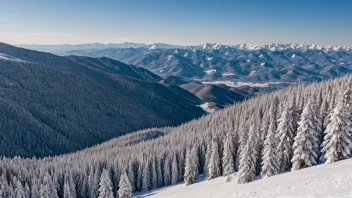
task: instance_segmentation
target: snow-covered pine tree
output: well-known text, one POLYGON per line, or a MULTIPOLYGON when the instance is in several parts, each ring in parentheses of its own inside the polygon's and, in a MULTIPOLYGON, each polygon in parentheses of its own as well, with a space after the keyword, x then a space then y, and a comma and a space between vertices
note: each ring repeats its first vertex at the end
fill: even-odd
POLYGON ((43 179, 43 183, 41 184, 40 191, 40 197, 43 198, 58 198, 57 190, 55 185, 53 181, 55 178, 52 179, 52 178, 48 172, 46 172, 43 179))
POLYGON ((316 127, 317 119, 316 121, 317 115, 314 115, 318 112, 313 108, 315 108, 314 99, 310 99, 308 103, 303 110, 301 117, 301 119, 298 124, 299 125, 293 146, 294 152, 292 160, 291 159, 292 165, 292 171, 298 170, 302 168, 309 167, 316 164, 317 154, 315 150, 314 145, 319 142, 318 136, 318 132, 316 127))
POLYGON ((332 163, 338 160, 344 159, 348 158, 350 154, 351 144, 351 135, 352 133, 351 122, 349 118, 348 104, 346 104, 345 96, 346 95, 342 94, 339 99, 336 106, 331 114, 329 123, 326 128, 325 133, 326 134, 324 139, 322 153, 324 153, 325 163, 332 163))
MULTIPOLYGON (((347 83, 344 86, 343 97, 343 101, 346 105, 348 109, 348 112, 351 112, 352 108, 352 76, 349 76, 348 79, 347 83)), ((351 116, 350 114, 349 116, 351 116)))
MULTIPOLYGON (((163 186, 163 175, 162 171, 163 172, 162 168, 163 160, 159 159, 158 161, 157 159, 157 179, 158 177, 157 186, 159 187, 163 186)), ((134 192, 133 189, 132 187, 132 192, 134 192)))
POLYGON ((132 188, 131 183, 130 183, 126 173, 124 172, 121 176, 119 183, 119 189, 117 193, 119 198, 131 198, 132 196, 132 188))
POLYGON ((164 184, 166 186, 171 184, 171 163, 170 156, 167 156, 165 159, 164 166, 164 170, 163 174, 164 184))
POLYGON ((209 175, 209 171, 208 166, 210 161, 211 155, 211 141, 207 141, 206 148, 205 161, 203 169, 203 174, 204 172, 207 176, 209 175))
POLYGON ((149 159, 147 159, 143 166, 143 176, 142 187, 142 191, 144 192, 149 190, 151 186, 151 168, 149 159))
POLYGON ((77 197, 75 187, 75 185, 73 181, 72 176, 70 176, 67 174, 65 174, 64 183, 64 198, 70 198, 77 197))
POLYGON ((178 180, 178 171, 177 158, 175 153, 174 155, 171 168, 171 184, 173 185, 177 184, 178 180))
POLYGON ((105 169, 103 169, 103 172, 102 172, 99 184, 99 198, 114 198, 113 193, 112 183, 111 181, 109 172, 105 169))
POLYGON ((241 158, 239 166, 238 177, 238 183, 241 184, 247 183, 251 181, 255 178, 256 174, 256 160, 258 159, 256 146, 258 137, 257 131, 255 129, 255 123, 256 122, 252 121, 249 128, 249 133, 248 131, 249 137, 247 143, 243 149, 241 158))
POLYGON ((20 181, 15 177, 17 176, 14 176, 13 179, 14 188, 15 192, 14 193, 14 197, 19 198, 29 198, 29 196, 26 196, 25 190, 23 186, 20 181))
POLYGON ((293 117, 294 115, 294 110, 291 109, 289 104, 286 103, 283 111, 278 121, 277 137, 275 138, 279 141, 277 148, 279 161, 280 171, 288 170, 291 166, 291 161, 293 153, 292 146, 294 142, 294 132, 295 134, 294 121, 295 121, 293 117))
POLYGON ((197 160, 198 156, 194 155, 196 154, 194 150, 189 148, 186 153, 185 168, 184 181, 186 186, 190 185, 196 182, 196 178, 198 174, 198 169, 197 160))
POLYGON ((10 197, 9 186, 6 178, 4 174, 2 174, 0 178, 0 198, 5 198, 10 197))
POLYGON ((234 173, 234 161, 233 157, 234 147, 232 136, 230 132, 228 132, 225 137, 224 140, 224 145, 222 163, 223 171, 223 175, 226 176, 227 176, 227 182, 231 180, 231 174, 234 173))
POLYGON ((68 177, 67 173, 65 176, 64 185, 64 196, 62 197, 66 198, 70 198, 72 197, 70 189, 69 179, 66 177, 68 177))
POLYGON ((136 167, 135 164, 136 163, 130 162, 128 168, 128 178, 131 184, 131 188, 132 192, 135 192, 136 191, 135 170, 136 170, 135 167, 136 167))
POLYGON ((277 124, 276 122, 277 110, 278 103, 275 97, 271 106, 270 111, 270 123, 268 128, 268 132, 266 138, 264 142, 264 147, 262 159, 262 171, 261 175, 263 179, 264 178, 272 176, 278 174, 279 170, 279 163, 277 158, 278 154, 277 149, 277 140, 275 136, 276 136, 277 124))
POLYGON ((151 169, 151 188, 157 188, 158 186, 157 168, 156 163, 156 159, 153 155, 152 159, 151 164, 152 162, 151 169))
POLYGON ((34 198, 39 198, 39 192, 38 185, 36 177, 33 177, 31 183, 31 193, 30 195, 32 195, 29 197, 34 198))
POLYGON ((143 182, 143 163, 141 162, 139 162, 138 165, 137 177, 136 186, 137 187, 136 190, 141 192, 143 189, 142 190, 143 182))
POLYGON ((25 196, 24 197, 30 198, 31 192, 30 185, 29 187, 28 183, 25 183, 24 192, 25 190, 25 196))
POLYGON ((208 180, 209 180, 213 179, 219 176, 220 176, 221 172, 220 168, 220 161, 218 145, 216 140, 213 140, 212 142, 211 151, 211 155, 210 160, 208 166, 208 173, 209 171, 208 180))

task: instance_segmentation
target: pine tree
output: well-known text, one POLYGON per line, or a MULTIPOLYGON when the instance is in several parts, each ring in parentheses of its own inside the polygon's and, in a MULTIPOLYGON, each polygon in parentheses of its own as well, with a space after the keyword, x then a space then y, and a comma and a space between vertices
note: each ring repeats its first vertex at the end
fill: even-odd
POLYGON ((70 186, 68 178, 67 178, 68 176, 66 175, 64 183, 64 198, 72 198, 71 192, 70 190, 70 186))
POLYGON ((144 192, 149 190, 151 185, 151 171, 150 162, 148 158, 147 160, 144 164, 143 173, 142 190, 144 192))
POLYGON ((258 158, 257 148, 256 148, 258 137, 255 137, 258 135, 255 129, 255 123, 256 122, 252 121, 249 128, 249 133, 248 131, 249 137, 247 143, 243 149, 243 150, 239 166, 238 177, 238 183, 241 184, 247 183, 251 181, 255 178, 256 174, 256 162, 258 158))
POLYGON ((52 179, 52 178, 48 172, 46 172, 43 179, 43 183, 41 184, 40 191, 40 197, 43 198, 58 198, 57 190, 55 185, 53 181, 55 178, 52 179))
POLYGON ((298 124, 299 125, 296 138, 295 136, 295 141, 293 145, 294 153, 292 160, 291 159, 292 165, 292 171, 298 170, 302 168, 309 167, 316 164, 317 154, 315 150, 315 145, 319 142, 318 133, 316 126, 317 120, 316 112, 314 109, 314 102, 311 98, 308 103, 302 112, 301 119, 298 124))
POLYGON ((294 111, 290 107, 287 103, 283 111, 279 120, 278 121, 277 138, 279 142, 277 147, 279 160, 280 167, 280 171, 288 170, 289 169, 291 165, 291 161, 293 154, 292 146, 294 142, 294 135, 295 131, 294 124, 294 120, 293 115, 294 117, 294 111))
POLYGON ((23 197, 30 198, 31 190, 29 185, 27 184, 29 183, 25 183, 25 189, 24 187, 25 192, 25 196, 23 197))
POLYGON ((157 174, 158 182, 157 180, 158 187, 161 187, 162 186, 164 181, 163 180, 162 161, 161 159, 157 161, 157 174))
POLYGON ((14 176, 13 181, 15 189, 13 190, 15 190, 14 194, 16 198, 28 198, 30 197, 26 196, 25 190, 23 186, 19 180, 15 177, 14 176))
POLYGON ((121 177, 119 183, 119 189, 117 193, 119 198, 131 198, 132 196, 132 187, 130 182, 128 178, 126 173, 124 172, 121 177))
POLYGON ((99 198, 114 198, 113 194, 112 183, 111 181, 109 172, 105 169, 103 169, 103 171, 101 175, 99 186, 99 198))
POLYGON ((64 198, 73 198, 77 197, 75 187, 75 185, 72 179, 72 177, 67 174, 65 175, 64 184, 64 198))
POLYGON ((143 168, 144 168, 142 163, 140 163, 142 162, 138 163, 138 167, 137 178, 136 187, 137 185, 137 191, 143 191, 143 168))
POLYGON ((277 149, 277 141, 275 137, 277 128, 276 118, 277 114, 277 102, 275 98, 270 109, 270 124, 269 124, 267 136, 264 142, 264 147, 262 159, 262 174, 261 172, 262 178, 264 178, 269 177, 278 174, 279 169, 279 165, 277 159, 278 154, 277 149))
POLYGON ((37 183, 38 182, 35 176, 32 180, 31 185, 31 198, 39 198, 39 191, 37 183))
POLYGON ((231 174, 234 173, 234 161, 233 156, 234 148, 233 139, 231 133, 228 132, 225 139, 224 140, 224 146, 222 162, 223 170, 223 175, 226 176, 227 176, 227 182, 231 180, 231 174))
POLYGON ((206 147, 205 161, 203 171, 207 176, 209 175, 209 171, 208 167, 211 156, 211 143, 212 142, 208 141, 206 147))
POLYGON ((178 168, 176 155, 175 153, 173 158, 171 170, 172 175, 171 176, 171 184, 173 185, 177 184, 178 180, 178 168))
POLYGON ((151 168, 152 172, 151 177, 152 175, 151 180, 151 187, 153 188, 157 188, 158 186, 158 181, 157 172, 156 161, 155 157, 151 157, 153 158, 151 168))
POLYGON ((5 175, 2 175, 0 178, 0 198, 5 198, 10 197, 10 189, 6 178, 5 175))
POLYGON ((129 163, 128 170, 128 178, 131 184, 131 191, 134 192, 136 191, 135 170, 135 163, 129 163))
POLYGON ((209 171, 208 169, 209 174, 208 176, 208 180, 210 180, 219 176, 220 176, 221 172, 220 167, 220 160, 218 146, 217 142, 214 139, 212 142, 211 151, 211 155, 210 160, 208 166, 209 171))
POLYGON ((166 186, 171 184, 171 177, 172 179, 171 172, 171 165, 170 158, 171 157, 167 156, 164 163, 164 185, 166 186))
POLYGON ((325 161, 326 159, 325 163, 331 163, 339 160, 348 158, 350 154, 351 144, 351 135, 352 133, 351 122, 349 118, 348 104, 344 103, 344 95, 342 95, 336 106, 331 114, 329 123, 325 131, 325 135, 322 152, 326 154, 324 155, 325 161))
POLYGON ((196 182, 196 178, 198 174, 198 169, 197 160, 198 156, 194 155, 196 154, 195 151, 191 151, 195 149, 188 149, 186 153, 185 169, 184 180, 186 186, 187 186, 196 182))

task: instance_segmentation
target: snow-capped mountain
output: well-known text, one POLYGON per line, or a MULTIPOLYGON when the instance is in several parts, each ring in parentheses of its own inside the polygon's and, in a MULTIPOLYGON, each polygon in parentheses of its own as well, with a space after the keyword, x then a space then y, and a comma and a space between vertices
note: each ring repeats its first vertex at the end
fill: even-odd
POLYGON ((339 76, 352 72, 352 51, 351 47, 333 46, 325 46, 302 44, 286 44, 252 45, 244 44, 231 46, 227 45, 213 44, 207 44, 200 46, 192 46, 184 47, 162 44, 154 45, 138 48, 114 48, 81 50, 77 50, 66 52, 67 55, 71 54, 78 55, 98 57, 104 56, 127 63, 143 67, 163 77, 174 76, 178 76, 200 81, 205 82, 213 81, 224 82, 228 81, 235 82, 259 83, 276 82, 295 82, 300 81, 309 82, 339 76))

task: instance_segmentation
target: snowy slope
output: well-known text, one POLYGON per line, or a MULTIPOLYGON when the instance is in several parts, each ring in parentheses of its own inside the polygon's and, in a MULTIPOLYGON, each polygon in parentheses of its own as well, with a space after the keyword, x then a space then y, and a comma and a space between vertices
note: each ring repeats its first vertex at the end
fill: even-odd
POLYGON ((352 159, 350 159, 326 165, 321 165, 310 168, 303 169, 298 171, 281 174, 276 176, 251 182, 247 184, 237 184, 237 180, 236 176, 231 182, 226 183, 226 178, 224 177, 217 178, 209 181, 205 180, 186 187, 184 184, 164 188, 142 194, 136 194, 135 197, 166 198, 164 197, 191 198, 199 197, 204 198, 214 198, 243 197, 247 198, 252 197, 333 197, 352 197, 352 159))

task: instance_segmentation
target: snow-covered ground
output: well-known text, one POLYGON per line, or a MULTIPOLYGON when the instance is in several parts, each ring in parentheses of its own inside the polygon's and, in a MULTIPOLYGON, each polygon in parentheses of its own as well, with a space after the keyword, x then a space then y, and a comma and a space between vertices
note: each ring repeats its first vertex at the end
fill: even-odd
POLYGON ((224 73, 223 72, 222 76, 235 76, 236 74, 228 72, 224 73))
POLYGON ((209 113, 213 113, 215 110, 209 107, 209 103, 205 102, 207 103, 205 103, 199 106, 203 109, 203 110, 209 113))
POLYGON ((285 82, 276 82, 260 83, 243 82, 224 81, 211 81, 209 82, 201 82, 204 84, 222 84, 226 85, 230 87, 240 87, 244 86, 259 87, 269 87, 270 85, 281 84, 285 82))
POLYGON ((352 197, 352 159, 349 159, 326 165, 321 165, 303 169, 298 171, 285 173, 265 179, 261 179, 245 184, 237 184, 237 180, 236 176, 233 176, 233 180, 227 183, 225 177, 217 178, 209 181, 200 179, 200 181, 187 187, 183 184, 163 188, 140 194, 135 194, 135 197, 166 198, 236 198, 241 198, 260 197, 267 198, 278 197, 283 198, 296 197, 323 198, 321 197, 337 198, 352 197))
POLYGON ((0 53, 0 59, 8 60, 22 62, 26 62, 24 61, 23 61, 17 58, 15 58, 6 54, 0 53))
POLYGON ((205 71, 207 75, 208 74, 216 73, 216 70, 207 70, 205 71))

